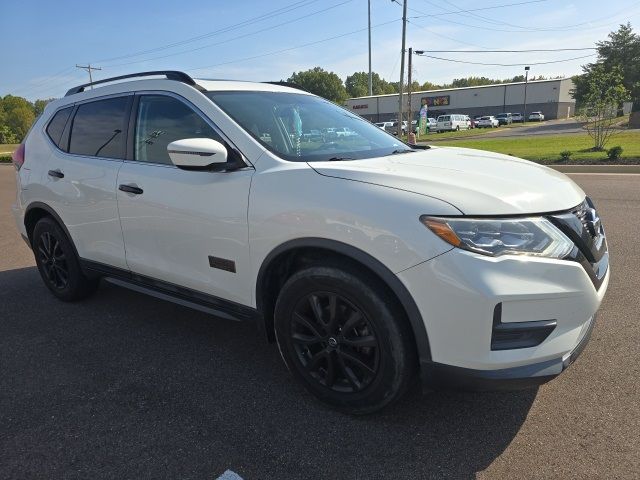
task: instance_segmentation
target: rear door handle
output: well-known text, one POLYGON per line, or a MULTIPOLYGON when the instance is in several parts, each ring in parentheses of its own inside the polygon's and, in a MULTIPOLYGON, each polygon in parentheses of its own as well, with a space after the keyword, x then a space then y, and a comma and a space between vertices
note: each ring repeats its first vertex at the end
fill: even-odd
POLYGON ((138 195, 143 194, 143 189, 138 187, 138 186, 126 184, 120 184, 119 186, 119 190, 125 192, 134 194, 138 195))
POLYGON ((64 174, 59 170, 58 169, 54 170, 49 170, 48 173, 49 176, 57 178, 64 178, 64 174))

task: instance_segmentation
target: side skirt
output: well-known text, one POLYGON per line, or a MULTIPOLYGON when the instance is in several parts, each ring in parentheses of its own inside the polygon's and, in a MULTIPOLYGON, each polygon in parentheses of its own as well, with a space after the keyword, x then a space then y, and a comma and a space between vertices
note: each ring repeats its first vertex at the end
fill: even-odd
POLYGON ((101 277, 107 282, 161 299, 219 317, 236 321, 253 321, 261 319, 261 315, 256 309, 220 298, 160 280, 140 275, 132 272, 88 260, 80 259, 81 267, 86 275, 92 277, 101 277))

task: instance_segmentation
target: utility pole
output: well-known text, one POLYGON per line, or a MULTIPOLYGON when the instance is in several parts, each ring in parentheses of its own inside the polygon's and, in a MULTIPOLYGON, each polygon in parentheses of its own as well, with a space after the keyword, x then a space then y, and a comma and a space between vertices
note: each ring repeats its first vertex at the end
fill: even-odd
POLYGON ((399 100, 398 123, 398 136, 401 137, 402 133, 403 109, 403 86, 404 74, 405 56, 406 34, 407 12, 407 0, 403 0, 403 15, 402 19, 403 23, 402 30, 401 61, 400 73, 399 92, 399 100))
MULTIPOLYGON (((85 66, 80 65, 76 64, 76 67, 87 71, 89 74, 90 83, 92 83, 93 82, 92 77, 92 70, 101 70, 101 68, 99 67, 92 67, 90 63, 85 66)), ((91 85, 91 89, 93 88, 91 85)))
POLYGON ((529 66, 525 66, 525 76, 524 97, 524 106, 523 119, 523 123, 526 123, 527 119, 526 111, 527 105, 527 91, 528 79, 528 75, 530 68, 529 66))
POLYGON ((369 96, 373 96, 372 89, 372 66, 371 43, 371 0, 368 0, 368 59, 369 63, 368 88, 368 92, 369 96))
POLYGON ((412 129, 412 123, 413 119, 411 105, 412 78, 412 57, 413 51, 411 47, 408 50, 408 89, 407 93, 408 97, 407 103, 408 107, 408 118, 407 135, 412 129))

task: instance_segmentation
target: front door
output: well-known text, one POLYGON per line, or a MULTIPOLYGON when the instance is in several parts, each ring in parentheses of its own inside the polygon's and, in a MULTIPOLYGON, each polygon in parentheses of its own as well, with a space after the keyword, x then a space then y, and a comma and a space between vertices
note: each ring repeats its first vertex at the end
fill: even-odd
POLYGON ((134 273, 248 305, 251 301, 248 277, 249 266, 247 213, 249 188, 253 169, 249 168, 226 172, 188 171, 177 168, 172 164, 167 152, 167 145, 172 141, 189 138, 211 138, 228 145, 207 120, 183 99, 167 94, 138 95, 134 111, 135 130, 132 136, 131 159, 124 162, 118 174, 118 205, 124 240, 128 267, 134 273))

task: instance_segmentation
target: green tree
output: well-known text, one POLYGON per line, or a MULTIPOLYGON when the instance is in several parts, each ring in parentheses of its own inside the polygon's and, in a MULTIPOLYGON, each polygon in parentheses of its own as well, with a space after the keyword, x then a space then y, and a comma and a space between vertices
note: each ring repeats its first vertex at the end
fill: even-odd
MULTIPOLYGON (((358 97, 368 95, 368 72, 355 72, 346 78, 345 85, 349 97, 358 97)), ((395 93, 397 90, 388 82, 380 77, 378 73, 372 72, 372 87, 373 95, 378 95, 395 93)))
POLYGON ((619 66, 610 69, 601 63, 590 65, 590 71, 576 78, 576 88, 571 92, 574 97, 579 89, 582 98, 582 105, 579 115, 588 133, 594 141, 594 151, 602 151, 609 140, 619 130, 615 127, 618 106, 630 96, 623 82, 623 74, 619 66))
POLYGON ((11 131, 8 125, 0 123, 0 144, 11 144, 18 143, 18 139, 11 131))
POLYGON ((54 100, 55 99, 52 98, 48 99, 39 99, 34 102, 34 113, 36 117, 40 115, 44 110, 47 104, 54 100))
POLYGON ((594 70, 603 66, 605 70, 612 71, 617 68, 622 76, 622 83, 630 95, 630 99, 634 100, 634 110, 640 110, 640 36, 633 32, 631 23, 621 25, 618 30, 610 33, 607 40, 596 43, 598 55, 597 61, 583 66, 583 74, 573 78, 575 84, 574 97, 579 106, 588 106, 589 89, 590 81, 582 77, 589 76, 594 70))
POLYGON ((26 105, 18 105, 7 113, 5 122, 11 132, 17 137, 19 141, 23 140, 35 119, 33 109, 26 105))
POLYGON ((12 134, 18 141, 22 140, 28 131, 35 118, 33 105, 24 98, 10 95, 7 95, 0 100, 0 119, 0 125, 8 127, 8 132, 12 134))
POLYGON ((640 110, 640 36, 634 32, 630 23, 625 25, 621 25, 617 31, 610 33, 607 40, 596 43, 598 51, 599 62, 603 64, 605 68, 610 70, 616 67, 619 68, 622 74, 622 83, 629 93, 634 102, 636 110, 640 110))
POLYGON ((286 81, 294 83, 304 88, 310 92, 325 98, 336 103, 342 103, 347 97, 347 92, 343 83, 339 76, 335 73, 326 71, 320 67, 316 67, 307 71, 295 72, 286 81))
POLYGON ((427 81, 421 85, 421 89, 424 90, 435 90, 443 88, 441 85, 435 84, 431 82, 427 81))

